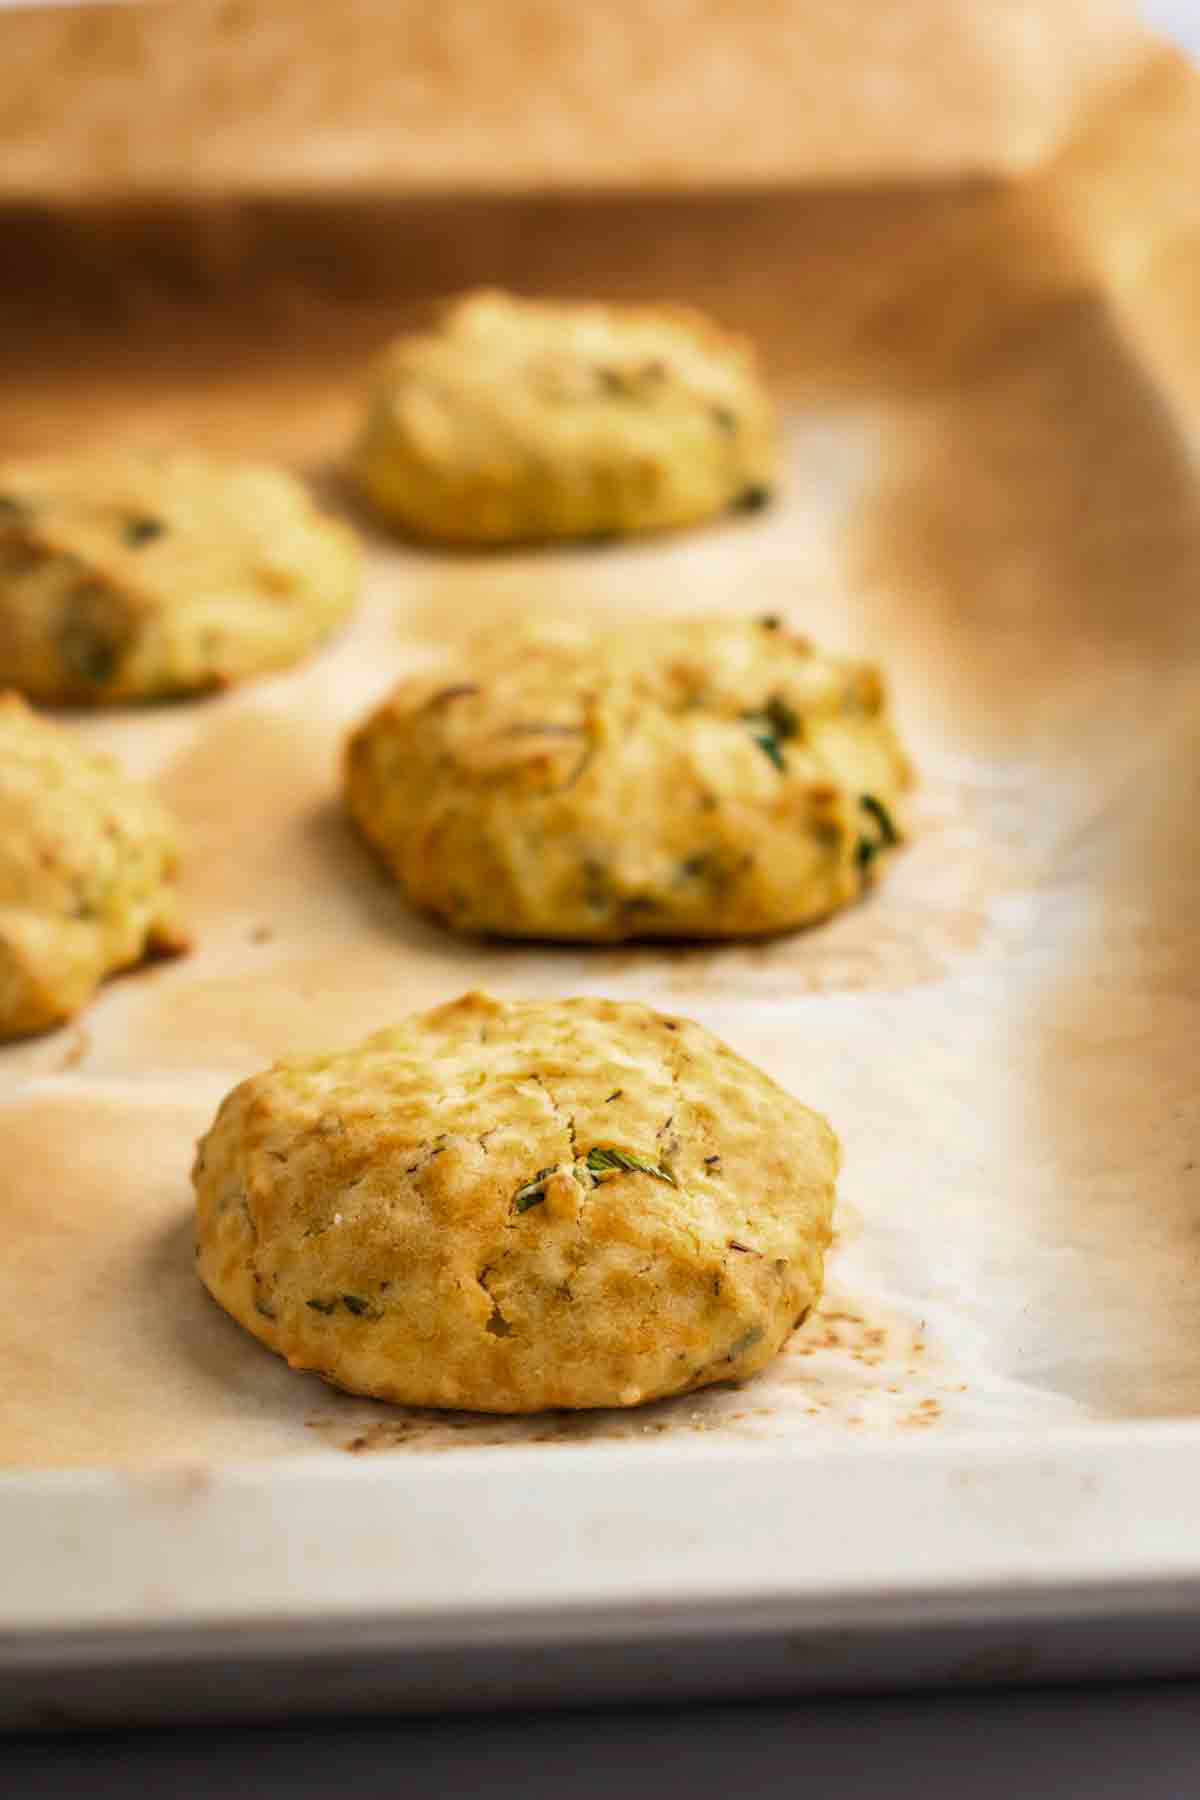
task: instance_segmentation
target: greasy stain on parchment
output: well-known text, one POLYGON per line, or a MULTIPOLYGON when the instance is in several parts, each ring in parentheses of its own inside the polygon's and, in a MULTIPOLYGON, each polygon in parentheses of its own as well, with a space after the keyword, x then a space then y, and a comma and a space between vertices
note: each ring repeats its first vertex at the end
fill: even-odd
POLYGON ((771 1366, 745 1384, 725 1384, 632 1409, 560 1410, 517 1417, 394 1406, 341 1395, 306 1421, 310 1430, 331 1446, 355 1455, 402 1449, 429 1451, 535 1443, 557 1445, 710 1434, 737 1440, 826 1440, 859 1433, 924 1431, 943 1422, 966 1389, 954 1368, 930 1339, 922 1323, 876 1301, 867 1305, 833 1286, 771 1366))

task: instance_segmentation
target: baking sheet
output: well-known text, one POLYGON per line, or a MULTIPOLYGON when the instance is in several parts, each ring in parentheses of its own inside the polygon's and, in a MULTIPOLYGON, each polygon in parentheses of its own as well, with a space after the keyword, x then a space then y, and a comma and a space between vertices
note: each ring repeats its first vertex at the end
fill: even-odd
POLYGON ((1132 0, 1007 0, 1003 6, 965 8, 951 0, 608 0, 581 28, 565 0, 507 0, 499 9, 468 0, 344 0, 334 13, 297 0, 177 0, 168 9, 98 4, 0 12, 0 67, 11 74, 11 101, 0 112, 0 195, 37 201, 117 193, 425 191, 694 187, 940 177, 968 170, 1025 170, 1044 159, 1090 97, 1148 50, 1132 0))
MULTIPOLYGON (((0 1053, 4 1258, 0 1270, 0 1460, 11 1469, 307 1457, 704 1435, 713 1445, 840 1443, 1196 1414, 1200 1404, 1196 913, 1200 493, 1177 394, 1169 407, 1139 351, 1129 296, 1110 293, 1100 255, 1055 226, 1053 182, 1016 191, 974 181, 946 187, 706 201, 489 202, 383 209, 393 247, 365 296, 312 291, 294 268, 325 266, 334 216, 280 209, 244 219, 240 269, 279 251, 276 282, 246 288, 219 260, 188 282, 79 255, 82 304, 8 305, 25 329, 1 351, 0 434, 12 450, 74 442, 195 443, 280 455, 350 509, 335 472, 372 345, 436 291, 483 277, 557 291, 664 294, 705 302, 759 336, 788 418, 788 480, 766 515, 630 546, 477 555, 409 549, 361 522, 371 550, 365 603, 346 634, 297 672, 197 702, 68 720, 158 786, 185 826, 193 954, 113 982, 75 1026, 0 1053), (192 1145, 229 1085, 279 1054, 348 1044, 402 1014, 480 985, 500 995, 598 992, 693 1014, 831 1119, 846 1147, 835 1246, 822 1305, 763 1378, 631 1412, 503 1420, 398 1409, 351 1398, 288 1370, 213 1306, 191 1271, 188 1174, 192 1145), (879 657, 919 773, 912 842, 865 903, 823 926, 765 946, 554 950, 466 943, 411 915, 348 828, 337 799, 337 750, 347 728, 403 671, 430 663, 481 622, 564 608, 630 618, 704 608, 783 613, 823 643, 879 657), (103 266, 106 302, 87 280, 103 266)), ((386 237, 370 210, 336 216, 339 243, 386 237)))

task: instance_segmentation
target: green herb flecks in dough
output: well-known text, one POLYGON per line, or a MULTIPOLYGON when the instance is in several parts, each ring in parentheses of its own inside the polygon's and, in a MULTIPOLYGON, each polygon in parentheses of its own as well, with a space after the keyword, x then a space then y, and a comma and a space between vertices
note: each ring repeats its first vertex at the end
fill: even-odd
POLYGON ((162 520, 148 515, 138 515, 127 520, 122 529, 122 539, 129 547, 139 548, 164 534, 166 527, 162 520))
POLYGON ((728 1353, 727 1360, 731 1362, 735 1360, 760 1341, 764 1334, 761 1326, 755 1325, 740 1336, 731 1347, 728 1353))
POLYGON ((626 1172, 643 1172, 672 1186, 678 1185, 674 1176, 665 1168, 648 1163, 633 1154, 614 1147, 597 1146, 589 1150, 584 1161, 584 1166, 591 1175, 600 1176, 626 1172))
POLYGON ((786 772, 787 766, 782 747, 785 742, 796 738, 801 734, 802 722, 792 707, 778 695, 772 695, 761 712, 743 713, 743 719, 751 728, 754 741, 780 772, 786 772))
POLYGON ((888 810, 874 795, 862 795, 859 804, 863 811, 867 813, 878 829, 876 835, 870 836, 865 834, 860 836, 856 850, 856 859, 859 867, 865 869, 877 855, 899 843, 899 834, 888 810))
POLYGON ((112 678, 119 660, 119 648, 110 637, 82 622, 68 623, 58 634, 58 649, 63 662, 73 677, 94 686, 102 686, 112 678))
POLYGON ((519 1188, 514 1195, 513 1204, 515 1211, 520 1214, 544 1202, 546 1183, 550 1176, 556 1172, 552 1166, 540 1170, 531 1181, 519 1188))

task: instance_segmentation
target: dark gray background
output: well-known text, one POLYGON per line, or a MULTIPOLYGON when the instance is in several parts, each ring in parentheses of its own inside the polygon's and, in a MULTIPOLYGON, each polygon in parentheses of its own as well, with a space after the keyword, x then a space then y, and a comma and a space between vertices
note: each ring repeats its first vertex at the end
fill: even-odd
POLYGON ((294 1800, 328 1794, 366 1800, 380 1796, 506 1798, 575 1795, 582 1800, 744 1800, 751 1796, 845 1796, 847 1800, 1069 1800, 1137 1796, 1139 1800, 1189 1800, 1200 1793, 1200 1682, 1140 1686, 823 1700, 769 1705, 706 1705, 657 1711, 451 1717, 306 1726, 215 1728, 12 1739, 0 1744, 0 1793, 8 1800, 103 1800, 126 1794, 221 1800, 225 1793, 294 1800))

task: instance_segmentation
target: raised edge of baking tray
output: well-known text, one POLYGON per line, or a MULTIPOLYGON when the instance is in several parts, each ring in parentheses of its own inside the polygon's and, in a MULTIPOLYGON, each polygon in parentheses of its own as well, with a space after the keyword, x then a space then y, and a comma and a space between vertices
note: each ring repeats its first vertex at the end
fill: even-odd
POLYGON ((1054 1430, 1042 1444, 1000 1438, 810 1453, 682 1445, 476 1452, 445 1459, 170 1470, 144 1476, 55 1473, 0 1482, 0 1539, 22 1551, 7 1567, 0 1648, 0 1723, 27 1728, 161 1717, 508 1705, 996 1680, 1039 1680, 1184 1670, 1200 1650, 1200 1547, 1194 1523, 1200 1436, 1190 1425, 1054 1430))

